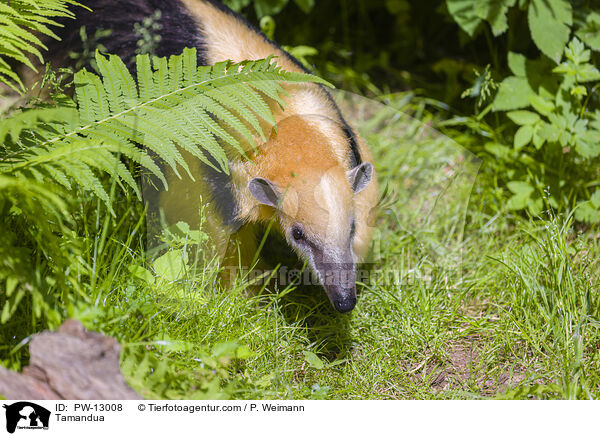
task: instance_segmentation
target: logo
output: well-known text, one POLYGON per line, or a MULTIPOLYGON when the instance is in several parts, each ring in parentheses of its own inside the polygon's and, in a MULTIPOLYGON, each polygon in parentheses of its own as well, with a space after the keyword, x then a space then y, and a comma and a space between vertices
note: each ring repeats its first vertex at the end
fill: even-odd
POLYGON ((14 433, 16 429, 48 429, 50 416, 51 412, 43 407, 31 402, 21 401, 23 402, 17 402, 10 405, 2 405, 6 410, 6 428, 9 433, 14 433))

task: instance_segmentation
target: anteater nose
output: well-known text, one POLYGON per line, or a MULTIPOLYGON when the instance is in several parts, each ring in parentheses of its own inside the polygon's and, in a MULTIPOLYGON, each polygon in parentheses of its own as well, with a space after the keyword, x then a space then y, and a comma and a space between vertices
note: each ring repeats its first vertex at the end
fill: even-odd
POLYGON ((351 311, 355 306, 357 301, 356 296, 352 295, 348 295, 343 297, 338 298, 333 301, 334 308, 341 313, 346 313, 351 311))

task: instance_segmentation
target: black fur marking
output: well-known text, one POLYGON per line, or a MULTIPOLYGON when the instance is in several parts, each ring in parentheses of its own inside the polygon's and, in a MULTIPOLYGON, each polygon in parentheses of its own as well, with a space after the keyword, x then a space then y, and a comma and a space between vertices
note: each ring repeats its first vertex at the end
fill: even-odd
MULTIPOLYGON (((352 128, 351 128, 340 114, 340 119, 343 125, 343 129, 347 139, 350 145, 350 168, 354 168, 362 163, 362 159, 359 152, 355 134, 352 128)), ((339 114, 339 108, 336 106, 338 112, 339 114)))
MULTIPOLYGON (((234 192, 234 187, 230 176, 222 171, 217 171, 207 165, 203 165, 202 170, 203 171, 202 178, 210 186, 212 196, 211 200, 216 210, 222 218, 224 224, 229 227, 232 232, 236 232, 242 226, 243 222, 237 218, 239 210, 234 192)), ((218 167, 216 161, 211 157, 208 157, 212 164, 218 167)))
POLYGON ((181 53, 185 47, 197 47, 198 63, 202 65, 207 65, 204 42, 193 19, 185 8, 179 1, 173 0, 89 0, 85 5, 91 8, 92 12, 80 8, 76 11, 76 20, 62 20, 65 27, 59 28, 56 32, 62 41, 51 41, 49 49, 59 53, 66 60, 65 50, 78 50, 82 45, 79 33, 80 26, 85 26, 88 37, 93 36, 98 29, 111 30, 111 35, 97 41, 104 45, 107 53, 115 54, 121 57, 131 71, 135 70, 135 60, 138 37, 134 30, 134 23, 142 23, 144 19, 150 16, 157 10, 161 11, 161 16, 158 22, 162 27, 157 32, 161 38, 154 54, 160 57, 181 53))

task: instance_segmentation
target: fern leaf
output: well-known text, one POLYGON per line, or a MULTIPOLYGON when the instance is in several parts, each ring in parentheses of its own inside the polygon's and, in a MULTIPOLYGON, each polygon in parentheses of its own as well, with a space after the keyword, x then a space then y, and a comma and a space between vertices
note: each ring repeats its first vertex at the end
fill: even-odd
POLYGON ((110 199, 101 181, 94 173, 88 165, 79 160, 63 162, 59 163, 66 173, 68 173, 80 187, 87 191, 92 193, 104 203, 111 214, 114 215, 114 213, 110 199))
POLYGON ((104 85, 102 90, 106 96, 112 113, 117 113, 126 109, 126 104, 123 91, 123 84, 119 81, 120 77, 116 59, 122 63, 119 58, 114 59, 110 68, 109 65, 109 60, 97 52, 96 55, 96 62, 103 78, 102 84, 104 85))
POLYGON ((72 0, 13 0, 9 2, 0 2, 0 83, 4 83, 12 89, 21 93, 25 91, 24 86, 9 65, 7 59, 11 58, 37 72, 35 67, 28 56, 33 55, 43 64, 43 58, 40 49, 46 48, 38 36, 43 35, 53 38, 58 39, 56 35, 49 27, 58 25, 56 18, 65 17, 74 18, 74 14, 67 8, 71 6, 83 6, 72 0))
POLYGON ((184 48, 182 55, 182 61, 184 73, 184 86, 187 87, 192 85, 197 69, 197 59, 196 52, 194 49, 184 48))
POLYGON ((57 195, 42 185, 35 182, 14 177, 0 175, 0 193, 4 194, 8 192, 12 191, 17 204, 19 204, 19 199, 30 199, 34 198, 43 213, 48 213, 61 220, 68 219, 64 213, 67 208, 66 204, 61 197, 57 195))
MULTIPOLYGON (((180 150, 188 150, 195 158, 224 171, 228 170, 227 153, 244 150, 240 141, 252 141, 253 136, 262 133, 262 120, 273 123, 269 105, 283 104, 282 81, 324 83, 313 76, 285 72, 268 59, 238 64, 227 62, 210 67, 197 67, 195 49, 186 49, 182 54, 169 59, 141 56, 137 57, 137 76, 133 78, 119 58, 98 56, 101 76, 84 70, 75 75, 76 106, 66 101, 60 107, 23 109, 0 121, 0 204, 9 206, 0 223, 9 231, 0 233, 0 285, 10 282, 10 292, 0 316, 0 323, 8 320, 26 297, 32 302, 30 313, 34 323, 42 317, 58 320, 61 315, 46 302, 47 295, 58 295, 57 290, 71 289, 84 297, 78 270, 85 262, 79 255, 77 240, 72 235, 72 198, 67 191, 77 188, 87 195, 82 201, 99 201, 113 215, 114 186, 141 194, 135 177, 126 164, 126 160, 155 175, 168 189, 164 169, 167 165, 178 175, 181 170, 190 172, 180 150)), ((11 6, 18 5, 22 17, 16 17, 13 22, 25 29, 33 29, 40 34, 49 34, 53 16, 70 14, 67 8, 56 7, 74 3, 60 0, 13 0, 11 6)), ((21 86, 2 57, 8 52, 17 56, 32 52, 26 44, 41 48, 30 38, 15 32, 20 40, 9 37, 10 47, 0 40, 0 80, 10 79, 15 87, 21 86)))
POLYGON ((95 54, 100 76, 82 69, 75 76, 77 108, 35 109, 16 114, 10 119, 0 121, 0 138, 5 139, 9 134, 12 143, 32 144, 27 148, 17 149, 9 165, 0 165, 0 173, 37 180, 41 183, 50 179, 67 189, 76 184, 103 201, 112 213, 111 201, 99 175, 106 174, 124 189, 130 188, 140 197, 140 190, 133 176, 121 160, 121 156, 127 157, 155 175, 168 187, 160 163, 166 164, 179 177, 181 168, 193 179, 190 169, 181 152, 185 150, 204 163, 228 172, 228 159, 223 144, 244 154, 240 139, 251 142, 256 134, 264 136, 262 120, 273 126, 275 121, 266 98, 283 105, 282 81, 325 83, 320 79, 306 74, 285 72, 274 64, 271 58, 237 64, 225 62, 212 66, 197 66, 195 49, 186 49, 181 55, 162 58, 137 57, 137 75, 135 80, 118 57, 95 54))
MULTIPOLYGON (((244 101, 243 94, 240 99, 240 94, 237 88, 232 85, 218 88, 219 92, 207 92, 206 96, 216 100, 224 106, 236 110, 237 116, 252 127, 255 134, 257 134, 264 140, 266 139, 263 130, 257 117, 256 110, 260 108, 244 101)), ((274 124, 273 116, 267 106, 268 116, 267 114, 265 119, 271 123, 269 124, 274 124)), ((262 115, 261 114, 259 109, 258 116, 262 115)))
POLYGON ((26 110, 14 113, 11 117, 0 121, 0 144, 6 141, 7 136, 10 136, 11 140, 16 143, 21 136, 23 131, 34 128, 40 123, 48 123, 53 122, 57 124, 64 123, 71 124, 77 116, 77 112, 74 108, 62 107, 58 108, 54 107, 42 108, 26 110))
POLYGON ((175 140, 187 151, 209 166, 213 166, 197 145, 199 141, 205 150, 209 152, 221 165, 222 167, 227 165, 227 158, 225 153, 216 140, 211 134, 209 129, 196 121, 202 117, 210 118, 207 113, 198 113, 198 109, 196 108, 186 100, 177 100, 171 105, 167 105, 161 104, 162 110, 155 112, 150 108, 145 108, 144 113, 163 118, 169 121, 169 125, 174 126, 169 135, 173 135, 175 140))
POLYGON ((148 101, 158 95, 153 79, 151 64, 150 60, 148 56, 137 55, 136 58, 137 74, 137 78, 139 89, 139 96, 142 101, 148 101))
POLYGON ((167 181, 159 167, 151 157, 143 150, 128 142, 127 138, 120 136, 112 129, 98 129, 93 132, 88 133, 88 138, 97 139, 103 144, 107 151, 124 156, 148 170, 161 181, 164 187, 168 187, 167 181))
POLYGON ((162 96, 169 93, 168 82, 168 63, 166 58, 153 57, 153 66, 156 71, 154 75, 155 88, 158 92, 158 96, 162 96))
POLYGON ((5 83, 8 87, 16 92, 18 92, 23 89, 24 89, 24 85, 18 75, 14 72, 6 61, 0 57, 0 83, 5 83))
POLYGON ((56 167, 51 165, 45 166, 49 174, 51 179, 55 180, 57 182, 62 186, 68 190, 71 189, 71 184, 68 178, 63 171, 56 167))

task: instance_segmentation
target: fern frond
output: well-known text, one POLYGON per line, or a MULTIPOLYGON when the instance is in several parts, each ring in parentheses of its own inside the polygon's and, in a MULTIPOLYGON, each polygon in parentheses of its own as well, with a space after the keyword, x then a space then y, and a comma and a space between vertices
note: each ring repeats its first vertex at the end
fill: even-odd
MULTIPOLYGON (((52 278, 44 275, 37 267, 46 266, 55 269, 54 278, 64 278, 64 271, 75 246, 64 241, 62 235, 70 221, 67 203, 49 187, 30 179, 25 180, 0 174, 0 225, 2 229, 0 233, 0 278, 1 289, 5 291, 2 299, 0 323, 5 324, 16 312, 24 298, 31 298, 33 302, 32 306, 33 316, 39 319, 42 313, 48 318, 60 318, 44 297, 53 285, 52 278)), ((63 284, 69 280, 60 280, 63 284)))
MULTIPOLYGON (((0 175, 0 192, 5 193, 12 193, 17 198, 24 198, 29 199, 34 198, 36 202, 42 202, 43 207, 43 211, 61 219, 65 219, 64 211, 66 211, 66 203, 57 195, 40 184, 30 181, 25 183, 21 180, 11 177, 0 175)), ((22 206, 22 202, 16 202, 18 206, 22 206)))
POLYGON ((120 159, 124 155, 158 177, 167 189, 167 182, 161 169, 161 163, 167 165, 178 175, 181 168, 192 177, 187 163, 182 156, 181 150, 185 150, 204 163, 228 172, 228 158, 222 144, 227 144, 242 153, 243 149, 235 135, 251 143, 255 134, 263 135, 261 119, 273 126, 275 122, 266 98, 272 98, 283 105, 281 82, 306 82, 328 83, 312 75, 285 72, 269 59, 234 64, 225 62, 212 66, 197 66, 195 49, 185 49, 181 55, 149 60, 148 56, 137 56, 137 78, 133 78, 119 57, 95 54, 100 76, 84 70, 75 75, 77 110, 68 107, 27 110, 0 122, 0 140, 5 141, 9 135, 13 144, 19 142, 26 145, 12 154, 0 168, 0 173, 24 179, 50 180, 68 189, 74 183, 102 200, 111 211, 110 198, 97 174, 108 174, 124 188, 128 187, 141 196, 134 177, 120 159))
POLYGON ((46 47, 38 36, 39 34, 58 39, 55 33, 51 31, 51 26, 58 26, 56 19, 64 17, 74 18, 74 14, 67 8, 74 5, 83 6, 74 0, 13 0, 9 2, 0 2, 0 82, 5 84, 14 90, 21 93, 25 91, 24 85, 9 64, 9 59, 19 62, 36 71, 38 71, 30 59, 30 55, 36 57, 40 63, 44 62, 41 50, 46 49, 46 47))
POLYGON ((13 114, 8 118, 0 121, 0 144, 5 144, 9 135, 12 142, 16 143, 22 135, 25 130, 31 129, 42 124, 59 124, 64 122, 71 124, 78 117, 76 108, 60 107, 50 107, 48 108, 40 108, 18 112, 13 114))

